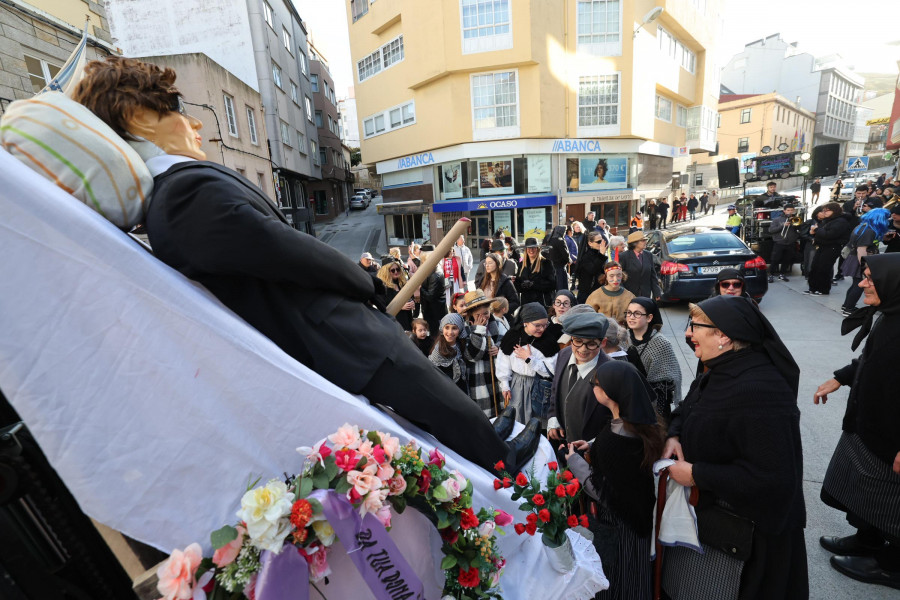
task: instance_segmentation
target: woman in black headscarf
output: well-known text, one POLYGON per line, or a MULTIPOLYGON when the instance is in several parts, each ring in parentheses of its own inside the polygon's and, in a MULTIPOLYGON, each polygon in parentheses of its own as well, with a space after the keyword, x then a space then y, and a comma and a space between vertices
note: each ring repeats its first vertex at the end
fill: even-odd
POLYGON ((797 400, 799 369, 786 347, 753 301, 739 297, 719 296, 691 306, 687 332, 700 359, 709 370, 694 381, 684 402, 674 411, 663 456, 678 458, 669 469, 670 476, 680 484, 699 488, 698 522, 705 554, 681 547, 669 548, 665 552, 663 586, 673 600, 688 598, 692 600, 739 598, 791 599, 809 597, 804 531, 806 516, 802 485, 802 453, 797 400), (733 538, 741 541, 736 555, 747 557, 742 561, 718 549, 704 527, 715 519, 726 524, 715 529, 739 532, 733 538))
POLYGON ((864 277, 859 286, 863 289, 865 306, 846 318, 841 326, 843 335, 859 328, 851 346, 854 350, 865 340, 861 356, 834 373, 835 377, 818 386, 813 403, 826 402, 829 395, 843 385, 851 386, 842 428, 843 432, 827 470, 821 493, 822 500, 830 506, 846 513, 848 522, 858 529, 854 535, 843 537, 824 536, 819 540, 822 547, 835 554, 830 561, 835 569, 855 579, 900 588, 900 449, 900 404, 897 400, 896 382, 891 375, 896 369, 895 353, 900 333, 900 254, 885 254, 863 257, 862 264, 864 277))
POLYGON ((610 581, 609 589, 599 594, 597 598, 623 600, 649 600, 652 596, 652 564, 649 559, 655 498, 652 465, 661 452, 664 442, 664 429, 652 405, 653 392, 646 380, 633 365, 622 361, 608 361, 598 366, 593 382, 595 400, 612 412, 613 420, 601 430, 592 444, 581 440, 569 444, 567 457, 568 465, 586 492, 597 504, 597 515, 592 528, 599 531, 600 537, 595 537, 605 573, 610 581), (590 466, 577 452, 589 449, 591 461, 590 466))

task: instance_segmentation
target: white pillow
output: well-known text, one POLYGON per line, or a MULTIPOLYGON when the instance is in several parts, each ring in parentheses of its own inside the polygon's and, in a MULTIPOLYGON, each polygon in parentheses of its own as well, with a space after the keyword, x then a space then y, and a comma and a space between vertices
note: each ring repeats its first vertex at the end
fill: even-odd
POLYGON ((149 170, 135 151, 109 127, 85 107, 59 92, 48 92, 29 99, 12 102, 0 120, 0 143, 9 152, 29 167, 95 210, 120 228, 127 230, 143 221, 153 183, 149 170))

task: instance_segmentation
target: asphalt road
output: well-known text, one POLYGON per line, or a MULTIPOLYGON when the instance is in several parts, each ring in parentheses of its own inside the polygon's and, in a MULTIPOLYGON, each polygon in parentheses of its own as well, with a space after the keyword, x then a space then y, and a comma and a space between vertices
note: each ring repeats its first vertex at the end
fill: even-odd
MULTIPOLYGON (((830 554, 819 546, 818 540, 821 535, 848 535, 854 532, 842 514, 824 505, 819 498, 821 483, 839 436, 848 393, 846 387, 831 395, 826 405, 814 405, 812 399, 817 386, 831 377, 834 370, 850 362, 854 355, 850 350, 850 338, 840 336, 840 306, 849 282, 840 282, 828 296, 814 297, 802 295, 806 287, 804 278, 799 273, 799 266, 795 266, 795 272, 788 282, 775 281, 760 306, 779 333, 801 368, 801 377, 798 401, 801 411, 801 431, 804 455, 804 492, 808 517, 806 533, 811 598, 817 600, 859 599, 876 600, 900 599, 900 591, 856 582, 837 573, 829 565, 830 554)), ((354 260, 365 250, 378 257, 386 249, 383 218, 376 214, 375 204, 381 198, 377 198, 367 210, 353 212, 319 228, 318 236, 354 260)), ((672 342, 681 363, 685 394, 695 373, 697 360, 682 339, 687 320, 687 304, 681 303, 663 307, 664 333, 672 342)), ((716 213, 682 225, 724 225, 727 214, 721 205, 716 213)))

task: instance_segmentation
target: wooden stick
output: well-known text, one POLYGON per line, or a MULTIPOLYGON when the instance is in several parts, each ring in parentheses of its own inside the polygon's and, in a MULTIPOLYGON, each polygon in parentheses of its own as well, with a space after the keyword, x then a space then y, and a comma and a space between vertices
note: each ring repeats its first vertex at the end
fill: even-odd
POLYGON ((464 217, 458 220, 432 252, 428 256, 426 260, 416 271, 386 308, 386 313, 396 316, 406 302, 413 296, 414 292, 436 268, 438 264, 450 250, 453 245, 466 231, 471 223, 470 219, 464 217))
POLYGON ((494 366, 493 357, 490 352, 491 346, 491 341, 490 332, 489 329, 486 333, 487 337, 487 348, 489 360, 491 379, 491 386, 495 413, 495 417, 499 417, 499 413, 496 394, 497 384, 494 373, 494 366))

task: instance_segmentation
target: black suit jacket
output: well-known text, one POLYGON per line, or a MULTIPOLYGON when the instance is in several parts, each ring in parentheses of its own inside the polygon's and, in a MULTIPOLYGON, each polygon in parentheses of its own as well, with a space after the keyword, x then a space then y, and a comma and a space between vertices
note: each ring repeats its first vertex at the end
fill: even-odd
MULTIPOLYGON (((583 420, 584 425, 582 437, 587 441, 595 438, 599 433, 612 419, 612 413, 597 401, 593 393, 592 379, 597 367, 610 360, 602 350, 599 354, 597 364, 588 377, 579 379, 569 392, 565 398, 559 396, 559 386, 572 354, 572 346, 568 346, 558 352, 556 366, 551 391, 552 403, 547 417, 556 417, 565 431, 566 425, 564 420, 566 399, 575 395, 580 395, 586 398, 583 420)), ((567 437, 567 441, 572 442, 577 441, 567 437)))
POLYGON ((643 260, 638 259, 634 252, 630 250, 620 253, 619 260, 623 270, 628 276, 623 283, 623 287, 635 295, 655 299, 660 296, 660 289, 656 273, 653 255, 645 249, 642 253, 643 260))
POLYGON ((337 250, 290 226, 281 212, 251 182, 225 167, 204 160, 178 163, 156 177, 146 222, 148 235, 156 257, 209 289, 219 300, 297 360, 348 391, 359 394, 385 359, 396 357, 398 323, 366 305, 376 291, 371 276, 337 250))

